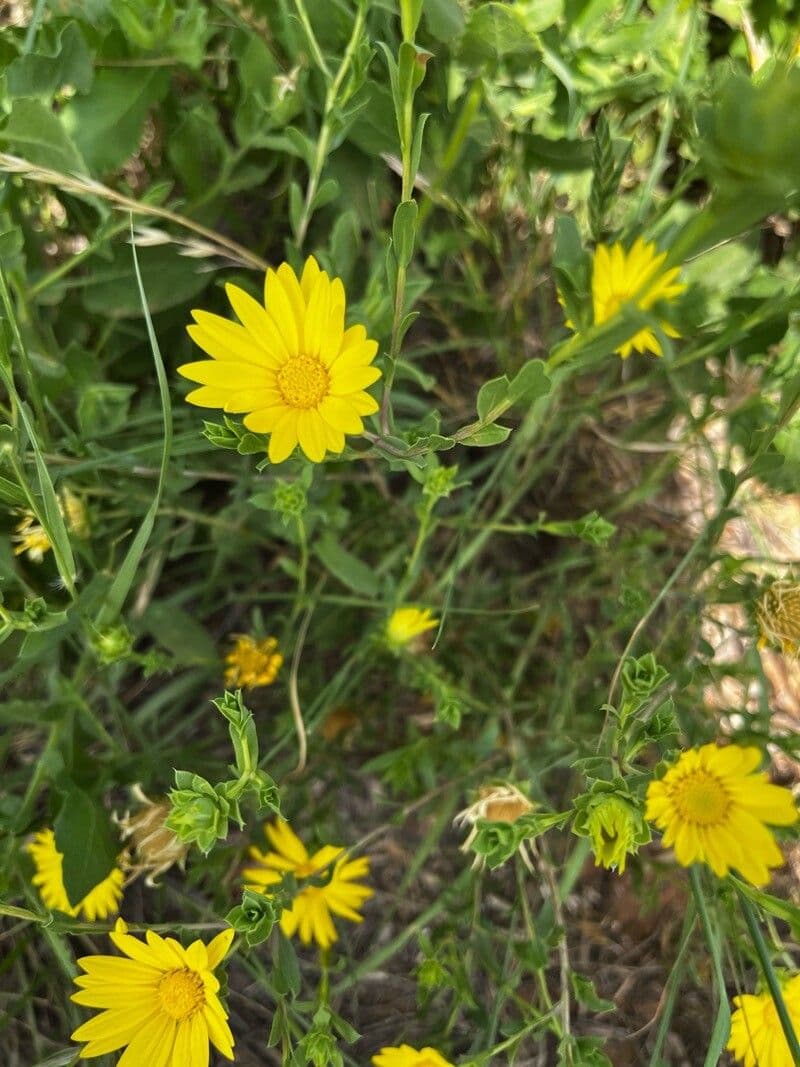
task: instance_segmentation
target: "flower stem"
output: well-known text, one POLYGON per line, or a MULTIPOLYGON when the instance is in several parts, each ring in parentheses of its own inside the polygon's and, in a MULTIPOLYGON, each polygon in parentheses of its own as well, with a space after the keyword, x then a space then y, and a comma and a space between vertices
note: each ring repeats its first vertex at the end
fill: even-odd
POLYGON ((771 996, 793 1059, 796 1064, 800 1064, 800 1045, 784 1000, 779 982, 772 966, 767 946, 760 927, 754 906, 737 887, 741 909, 767 985, 771 996))

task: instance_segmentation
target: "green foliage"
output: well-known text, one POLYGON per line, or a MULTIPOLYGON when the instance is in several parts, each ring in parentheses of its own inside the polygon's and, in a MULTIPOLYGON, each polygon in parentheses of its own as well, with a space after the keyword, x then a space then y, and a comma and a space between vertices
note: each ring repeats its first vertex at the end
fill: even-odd
POLYGON ((127 889, 122 914, 185 938, 230 924, 239 936, 223 989, 241 1060, 315 1066, 366 1064, 382 1045, 414 1040, 470 1067, 533 1061, 603 1067, 617 1054, 602 1036, 615 996, 614 1037, 634 1031, 642 1062, 666 1063, 673 1029, 698 1064, 725 1055, 733 987, 751 992, 795 956, 800 920, 782 879, 762 888, 680 867, 646 821, 648 787, 682 749, 720 739, 797 757, 798 744, 775 714, 780 651, 757 652, 754 602, 770 581, 794 575, 800 388, 798 188, 800 65, 790 3, 614 4, 606 0, 338 0, 334 5, 297 0, 62 0, 11 6, 0 42, 0 753, 0 914, 9 919, 0 978, 0 1025, 8 1067, 73 1063, 68 1036, 87 1015, 69 999, 76 956, 107 951, 106 922, 46 915, 26 847, 36 829, 54 828, 68 900, 76 904, 119 863, 134 863, 137 841, 124 835, 129 791, 140 782, 188 853, 185 864, 127 889), (264 271, 285 261, 299 272, 309 253, 345 286, 348 326, 361 323, 378 345, 375 412, 318 466, 298 452, 278 467, 268 461, 269 434, 248 431, 238 401, 223 410, 190 406, 178 367, 202 357, 186 329, 195 308, 230 318, 226 282, 260 298, 264 271), (280 931, 283 911, 328 888, 336 865, 370 857, 362 924, 335 913, 336 943, 321 951, 280 931), (686 287, 678 298, 654 302, 603 284, 595 249, 652 241, 686 287), (264 895, 242 887, 249 846, 284 812, 309 849, 264 895), (273 636, 283 662, 271 684, 228 693, 224 658, 238 634, 273 636), (458 811, 497 781, 518 782, 531 811, 468 819, 467 845, 449 828, 458 811), (391 648, 386 621, 400 607, 429 607, 437 624, 417 639, 391 648), (641 329, 654 331, 664 356, 614 354, 641 329), (652 915, 681 938, 644 939, 652 915), (625 962, 638 995, 617 998, 625 962), (344 848, 308 874, 317 848, 344 848))

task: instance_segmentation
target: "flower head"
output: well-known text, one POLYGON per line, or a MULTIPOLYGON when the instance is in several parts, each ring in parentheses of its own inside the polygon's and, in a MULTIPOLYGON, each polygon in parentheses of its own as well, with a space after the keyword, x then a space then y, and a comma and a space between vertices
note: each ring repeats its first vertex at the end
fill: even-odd
POLYGON ((778 645, 785 654, 800 654, 800 582, 788 579, 781 579, 773 583, 766 591, 756 606, 756 617, 760 633, 759 647, 765 647, 770 643, 778 645))
MULTIPOLYGON (((470 833, 460 847, 461 852, 469 851, 479 834, 480 822, 514 824, 521 818, 534 810, 534 804, 515 786, 509 783, 482 786, 476 801, 456 815, 453 821, 456 826, 470 825, 470 833)), ((533 869, 532 859, 528 852, 529 846, 526 839, 522 838, 514 842, 515 849, 529 869, 533 869)), ((485 865, 486 857, 480 852, 476 852, 472 868, 479 869, 485 865)))
POLYGON ((407 647, 420 635, 437 627, 439 622, 429 609, 422 609, 411 606, 406 606, 395 610, 390 617, 386 626, 386 636, 389 646, 395 650, 407 647))
POLYGON ((227 1022, 227 1014, 218 997, 220 983, 213 973, 227 954, 235 933, 231 928, 219 934, 207 945, 197 939, 186 950, 174 938, 164 938, 148 929, 145 943, 129 934, 126 925, 120 918, 110 939, 126 958, 104 955, 85 956, 77 961, 86 973, 74 979, 80 990, 70 998, 78 1004, 104 1010, 74 1031, 71 1039, 86 1043, 81 1053, 82 1058, 96 1057, 128 1046, 119 1063, 123 1067, 201 1067, 208 1064, 209 1042, 228 1060, 233 1060, 233 1037, 227 1022))
POLYGON ((251 689, 272 684, 283 662, 283 656, 278 650, 278 642, 274 636, 258 641, 248 635, 239 635, 233 648, 226 656, 225 685, 234 688, 251 689))
MULTIPOLYGON (((726 1048, 746 1067, 794 1067, 795 1062, 785 1037, 772 997, 768 992, 757 995, 741 995, 734 998, 733 1002, 736 1007, 731 1019, 730 1037, 726 1048)), ((796 1032, 800 1030, 800 976, 796 976, 787 982, 782 989, 783 999, 796 1032)))
POLYGON ((766 885, 770 878, 769 869, 783 864, 783 857, 768 826, 795 824, 798 814, 792 794, 788 789, 769 783, 766 773, 755 771, 762 757, 758 748, 733 745, 725 747, 708 744, 683 752, 660 780, 651 782, 648 788, 646 816, 664 831, 663 844, 674 848, 677 861, 685 867, 697 862, 707 863, 718 877, 724 877, 732 868, 756 886, 766 885))
POLYGON ((36 517, 32 512, 25 512, 21 520, 15 528, 13 539, 15 543, 14 554, 19 556, 25 554, 31 562, 41 563, 46 553, 51 550, 52 545, 43 527, 37 522, 36 517))
POLYGON ((128 812, 118 821, 123 842, 130 839, 133 850, 133 858, 124 862, 130 882, 144 873, 146 885, 154 887, 156 878, 177 863, 182 870, 189 847, 164 823, 173 809, 167 799, 153 801, 148 798, 137 784, 130 790, 139 807, 133 815, 128 812))
POLYGON ((382 1048, 379 1053, 372 1058, 372 1064, 376 1067, 454 1067, 451 1063, 443 1058, 439 1052, 430 1047, 417 1050, 406 1044, 400 1046, 386 1047, 382 1048))
POLYGON ((195 323, 187 328, 192 339, 211 359, 186 364, 177 369, 185 378, 202 385, 187 396, 188 402, 201 407, 220 408, 229 413, 245 413, 244 424, 252 432, 270 434, 268 457, 275 464, 290 456, 298 444, 308 459, 321 463, 327 452, 340 453, 344 447, 344 435, 363 433, 362 417, 377 412, 378 404, 364 390, 380 378, 380 370, 371 365, 379 349, 361 324, 345 329, 345 291, 340 278, 330 278, 311 256, 307 259, 300 280, 287 262, 266 273, 263 305, 232 283, 225 290, 241 325, 205 311, 192 311, 195 323))
POLYGON ((269 895, 279 886, 286 874, 291 874, 299 885, 299 889, 290 907, 285 908, 280 919, 281 930, 288 938, 297 932, 302 942, 307 944, 314 940, 323 950, 333 944, 338 936, 330 913, 358 922, 363 921, 358 909, 374 894, 372 889, 359 883, 358 879, 365 877, 369 870, 369 860, 365 857, 347 861, 342 847, 324 846, 310 856, 303 844, 283 819, 264 826, 267 838, 275 851, 264 852, 255 846, 249 852, 256 865, 243 870, 246 888, 269 895))
MULTIPOLYGON (((649 311, 658 301, 670 301, 682 293, 687 286, 676 281, 679 273, 679 268, 662 270, 666 257, 666 252, 658 253, 654 243, 644 241, 640 236, 627 253, 619 242, 612 246, 598 245, 594 255, 592 273, 592 294, 594 322, 598 326, 615 316, 626 303, 632 303, 642 311, 649 311)), ((661 345, 650 328, 643 328, 616 350, 622 358, 626 358, 635 350, 641 353, 651 352, 659 356, 663 355, 661 345)), ((677 333, 667 322, 661 321, 661 327, 667 336, 676 337, 677 333)))
POLYGON ((628 855, 636 851, 642 826, 642 815, 627 801, 610 793, 598 795, 595 802, 590 804, 586 816, 586 830, 591 841, 596 865, 609 869, 616 869, 620 875, 624 874, 628 855))
POLYGON ((82 916, 89 921, 102 920, 118 913, 123 893, 124 875, 121 869, 116 867, 78 903, 73 905, 68 898, 63 878, 63 854, 58 851, 53 830, 48 828, 38 832, 27 848, 37 871, 31 880, 38 889, 41 898, 46 907, 59 910, 73 917, 82 916))

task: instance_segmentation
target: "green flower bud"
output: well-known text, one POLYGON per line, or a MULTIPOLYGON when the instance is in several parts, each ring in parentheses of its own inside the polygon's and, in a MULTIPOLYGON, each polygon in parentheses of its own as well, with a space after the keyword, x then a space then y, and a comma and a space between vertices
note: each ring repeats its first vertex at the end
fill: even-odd
POLYGON ((618 782, 595 782, 590 792, 576 799, 573 829, 578 835, 588 837, 592 844, 596 865, 615 870, 620 874, 624 873, 628 855, 637 853, 639 845, 650 841, 650 831, 639 806, 627 790, 620 779, 618 782))
POLYGON ((132 651, 133 639, 129 630, 123 624, 96 631, 92 634, 91 643, 96 656, 103 664, 110 664, 128 657, 132 651))
POLYGON ((231 804, 221 791, 216 789, 204 778, 186 771, 175 771, 176 787, 169 795, 172 810, 165 823, 185 844, 195 843, 205 855, 209 852, 217 839, 224 839, 228 833, 228 825, 232 810, 231 804))
POLYGON ((233 908, 226 917, 228 922, 236 931, 244 936, 248 946, 252 947, 263 942, 269 937, 274 926, 280 917, 284 904, 280 891, 268 897, 244 888, 242 903, 233 908))

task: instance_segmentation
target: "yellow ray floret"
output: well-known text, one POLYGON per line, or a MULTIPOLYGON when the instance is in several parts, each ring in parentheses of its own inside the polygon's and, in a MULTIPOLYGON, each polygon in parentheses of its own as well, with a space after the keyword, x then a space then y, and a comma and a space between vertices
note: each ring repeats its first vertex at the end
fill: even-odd
POLYGON ((291 873, 300 886, 291 906, 282 912, 280 926, 287 938, 297 932, 304 945, 314 940, 323 950, 333 944, 338 937, 332 918, 332 913, 356 923, 363 921, 359 909, 373 894, 373 889, 359 883, 369 872, 369 858, 345 859, 344 848, 327 845, 310 855, 303 844, 283 819, 264 826, 267 838, 274 851, 265 852, 255 846, 249 850, 255 865, 243 870, 246 888, 266 895, 281 882, 287 873, 291 873))
MULTIPOLYGON (((733 1001, 736 1008, 731 1019, 730 1037, 726 1048, 746 1067, 795 1067, 795 1061, 788 1044, 772 998, 768 991, 758 995, 737 995, 733 1001)), ((800 1031, 800 976, 796 976, 784 984, 782 991, 784 1002, 796 1033, 800 1031)))
POLYGON ((192 311, 195 323, 187 328, 192 339, 211 359, 185 364, 177 371, 200 386, 187 396, 188 402, 201 407, 219 408, 230 414, 245 414, 244 425, 254 433, 270 434, 268 453, 273 464, 284 461, 298 445, 310 461, 321 462, 328 452, 342 453, 346 434, 363 433, 363 417, 377 412, 377 403, 365 390, 380 378, 381 371, 372 365, 379 349, 360 324, 345 328, 345 291, 340 278, 330 278, 310 256, 299 279, 287 262, 266 274, 263 305, 234 284, 225 288, 239 324, 203 310, 192 311))
POLYGON ((74 905, 69 901, 63 879, 63 854, 58 851, 53 830, 48 828, 38 832, 27 848, 36 869, 31 882, 37 887, 43 903, 47 908, 56 909, 74 917, 82 916, 89 921, 102 920, 117 914, 123 894, 124 872, 116 866, 106 878, 90 890, 85 897, 74 905))
MULTIPOLYGON (((658 253, 655 243, 644 241, 640 236, 627 253, 619 242, 611 246, 598 245, 594 255, 592 271, 592 292, 594 323, 598 326, 615 316, 628 302, 643 311, 648 311, 658 302, 672 301, 685 290, 686 286, 678 281, 679 268, 663 269, 667 252, 658 253)), ((660 343, 651 329, 646 328, 639 331, 615 351, 625 359, 635 350, 641 353, 650 352, 658 356, 664 355, 660 343)), ((666 335, 672 337, 680 336, 670 324, 662 320, 659 324, 666 335)))
POLYGON ((435 1049, 428 1047, 418 1050, 406 1044, 400 1046, 386 1047, 382 1048, 379 1053, 372 1058, 372 1064, 376 1067, 454 1067, 451 1063, 443 1058, 435 1049))
POLYGON ((758 748, 733 745, 725 747, 708 744, 701 747, 683 752, 661 779, 650 783, 647 793, 646 817, 663 830, 663 845, 674 848, 676 860, 685 867, 700 862, 708 864, 717 876, 725 877, 732 868, 757 887, 769 882, 770 869, 782 865, 783 857, 769 826, 793 825, 799 815, 792 794, 788 789, 770 783, 766 773, 756 771, 762 757, 758 748))
POLYGON ((234 1040, 227 1021, 228 1016, 218 996, 220 984, 214 973, 229 949, 235 933, 231 928, 216 936, 208 945, 197 939, 186 950, 174 938, 164 938, 148 929, 145 943, 129 934, 121 918, 109 938, 125 958, 105 955, 86 956, 77 961, 85 973, 74 979, 79 991, 70 998, 79 1005, 101 1009, 99 1014, 73 1031, 72 1040, 85 1043, 80 1056, 86 1060, 126 1048, 116 1067, 209 1067, 209 1042, 227 1059, 232 1061, 234 1040))

